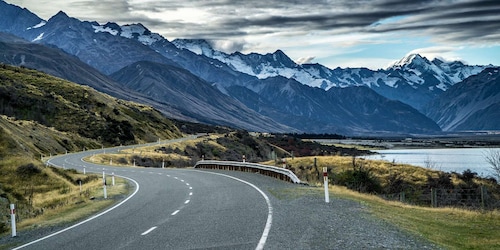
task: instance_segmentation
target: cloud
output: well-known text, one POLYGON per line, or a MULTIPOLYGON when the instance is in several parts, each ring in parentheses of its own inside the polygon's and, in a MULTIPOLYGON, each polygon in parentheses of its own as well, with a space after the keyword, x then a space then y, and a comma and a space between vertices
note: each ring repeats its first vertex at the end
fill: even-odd
POLYGON ((302 57, 296 60, 295 62, 298 64, 307 64, 313 62, 311 61, 315 59, 315 57, 314 56, 310 56, 308 57, 302 57))
POLYGON ((120 24, 141 23, 153 32, 159 33, 168 39, 182 38, 205 39, 212 42, 215 47, 226 52, 240 51, 266 53, 281 49, 294 58, 306 59, 315 56, 317 62, 327 54, 335 54, 347 49, 383 43, 396 43, 383 38, 388 37, 397 41, 425 38, 439 47, 454 46, 500 46, 500 0, 456 0, 452 1, 432 0, 409 1, 405 0, 320 0, 316 1, 278 0, 255 1, 241 0, 88 0, 49 1, 45 0, 5 0, 11 3, 21 5, 46 19, 61 10, 81 20, 104 22, 116 22, 120 24), (317 46, 313 49, 320 52, 316 54, 299 50, 301 46, 317 46), (317 48, 321 45, 327 45, 323 49, 317 48))

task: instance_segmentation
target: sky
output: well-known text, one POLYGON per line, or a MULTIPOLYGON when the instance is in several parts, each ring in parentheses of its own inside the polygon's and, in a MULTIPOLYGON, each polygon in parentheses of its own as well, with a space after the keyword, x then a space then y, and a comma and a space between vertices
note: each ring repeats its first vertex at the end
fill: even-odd
POLYGON ((207 39, 215 49, 230 53, 237 51, 244 53, 256 52, 261 54, 272 53, 279 49, 283 51, 293 60, 299 63, 320 63, 330 68, 343 67, 366 67, 372 69, 384 68, 407 55, 417 53, 429 59, 439 58, 448 61, 459 60, 469 64, 486 65, 490 64, 500 66, 500 0, 307 0, 164 0, 6 0, 6 2, 26 8, 43 19, 47 20, 61 10, 70 16, 85 21, 98 21, 101 25, 111 21, 122 25, 126 24, 141 23, 154 33, 158 33, 171 41, 177 38, 200 39, 207 39))

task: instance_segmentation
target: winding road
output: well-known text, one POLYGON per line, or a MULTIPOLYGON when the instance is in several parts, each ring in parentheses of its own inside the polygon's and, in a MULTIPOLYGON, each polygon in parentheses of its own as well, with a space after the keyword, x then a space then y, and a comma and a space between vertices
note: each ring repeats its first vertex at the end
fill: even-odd
MULTIPOLYGON (((128 179, 134 187, 134 192, 117 205, 90 218, 41 238, 33 237, 16 237, 15 242, 24 244, 14 249, 278 249, 441 249, 419 236, 409 234, 392 225, 372 216, 369 210, 360 202, 332 197, 329 203, 325 203, 321 190, 300 186, 258 174, 235 171, 185 169, 172 169, 104 166, 84 162, 82 158, 94 154, 116 152, 129 146, 75 153, 54 157, 49 160, 50 164, 72 168, 82 171, 84 166, 86 171, 100 173, 104 170, 107 174, 113 172, 118 176, 128 179), (37 239, 26 243, 27 238, 37 239)), ((189 137, 162 142, 166 143, 193 139, 189 137)))
MULTIPOLYGON (((87 172, 112 174, 128 179, 134 186, 135 191, 120 204, 89 219, 67 228, 19 247, 25 249, 208 249, 263 249, 272 223, 272 206, 266 194, 256 186, 244 180, 228 175, 206 171, 173 169, 104 166, 85 162, 81 159, 90 155, 104 152, 111 153, 128 147, 115 147, 117 148, 88 151, 59 156, 50 159, 49 164, 83 171, 84 165, 87 172)), ((176 142, 193 138, 192 137, 167 141, 162 143, 176 142)))

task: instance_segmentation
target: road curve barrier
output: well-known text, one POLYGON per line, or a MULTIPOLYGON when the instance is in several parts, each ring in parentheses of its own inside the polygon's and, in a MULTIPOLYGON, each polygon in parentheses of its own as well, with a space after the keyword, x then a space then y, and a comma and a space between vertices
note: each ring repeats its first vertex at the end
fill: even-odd
POLYGON ((248 172, 258 173, 294 183, 299 184, 303 184, 299 179, 291 170, 277 167, 260 164, 254 163, 243 162, 229 161, 201 160, 195 164, 194 168, 215 169, 228 170, 248 172))

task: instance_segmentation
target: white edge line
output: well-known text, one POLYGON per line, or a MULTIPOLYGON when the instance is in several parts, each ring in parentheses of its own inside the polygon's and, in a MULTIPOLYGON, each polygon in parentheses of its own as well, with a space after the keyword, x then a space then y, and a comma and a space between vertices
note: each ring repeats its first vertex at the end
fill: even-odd
POLYGON ((264 198, 267 204, 268 208, 268 215, 265 227, 256 249, 257 250, 262 250, 264 247, 272 225, 272 222, 273 208, 270 201, 269 197, 260 189, 255 185, 251 183, 241 179, 232 176, 219 173, 210 172, 197 170, 191 170, 194 171, 218 175, 227 177, 238 181, 248 185, 257 190, 264 198))
POLYGON ((15 248, 12 250, 20 249, 44 240, 62 233, 76 227, 88 222, 101 216, 113 210, 121 205, 133 197, 139 190, 139 184, 134 180, 128 177, 116 175, 115 176, 127 179, 135 183, 136 187, 136 190, 128 197, 119 203, 112 207, 104 211, 85 220, 56 232, 46 236, 30 242, 15 248))
POLYGON ((149 233, 157 228, 157 226, 155 226, 151 228, 141 234, 142 235, 144 236, 145 235, 149 233))
POLYGON ((179 210, 174 211, 171 215, 175 215, 179 212, 181 211, 179 210))

